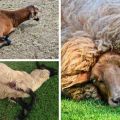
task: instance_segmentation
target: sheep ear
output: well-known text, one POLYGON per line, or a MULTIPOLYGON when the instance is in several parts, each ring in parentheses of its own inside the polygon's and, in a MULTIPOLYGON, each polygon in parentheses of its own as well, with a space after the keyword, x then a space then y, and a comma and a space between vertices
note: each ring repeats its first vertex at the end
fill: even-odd
POLYGON ((33 18, 34 16, 34 10, 32 8, 31 13, 29 17, 29 19, 33 18))
POLYGON ((33 18, 34 16, 34 6, 32 5, 28 6, 27 8, 30 12, 29 19, 33 18))
POLYGON ((90 76, 89 72, 84 72, 86 73, 82 73, 78 75, 78 77, 75 82, 78 83, 83 83, 88 81, 90 76))

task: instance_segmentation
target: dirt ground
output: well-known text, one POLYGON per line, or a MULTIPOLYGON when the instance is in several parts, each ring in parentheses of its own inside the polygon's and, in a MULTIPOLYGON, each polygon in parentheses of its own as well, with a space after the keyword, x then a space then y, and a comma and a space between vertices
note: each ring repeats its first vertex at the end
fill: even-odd
POLYGON ((40 21, 38 22, 32 20, 22 23, 10 37, 12 41, 12 45, 4 47, 5 48, 0 49, 0 59, 33 59, 37 57, 37 59, 51 59, 58 58, 58 0, 0 0, 0 9, 8 9, 13 10, 24 7, 30 5, 35 5, 42 11, 39 15, 40 17, 40 21))

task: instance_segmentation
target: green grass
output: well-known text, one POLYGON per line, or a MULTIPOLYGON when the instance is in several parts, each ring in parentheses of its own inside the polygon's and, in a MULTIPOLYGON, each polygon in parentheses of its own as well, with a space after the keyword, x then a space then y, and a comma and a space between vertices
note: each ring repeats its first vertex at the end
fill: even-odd
POLYGON ((72 100, 63 99, 62 102, 62 120, 120 120, 120 107, 114 108, 113 108, 106 104, 100 101, 90 100, 92 99, 88 100, 83 100, 79 102, 76 102, 72 100))
MULTIPOLYGON (((58 120, 58 75, 54 75, 56 76, 52 77, 41 86, 36 92, 36 93, 37 99, 36 97, 36 102, 31 112, 28 116, 27 120, 58 120)), ((15 120, 15 118, 19 112, 21 108, 18 104, 13 103, 9 101, 7 100, 9 99, 3 99, 5 100, 0 100, 0 120, 15 120)), ((36 68, 35 62, 3 62, 5 63, 12 68, 18 70, 23 70, 28 72, 29 73, 34 69, 36 68)), ((58 69, 58 62, 39 62, 41 63, 45 63, 47 66, 52 67, 56 69, 58 69)))

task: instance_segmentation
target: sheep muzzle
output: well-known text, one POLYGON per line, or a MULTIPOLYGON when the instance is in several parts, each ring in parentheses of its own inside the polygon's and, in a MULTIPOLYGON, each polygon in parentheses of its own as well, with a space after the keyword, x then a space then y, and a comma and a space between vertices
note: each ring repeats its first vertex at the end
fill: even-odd
POLYGON ((27 7, 30 12, 30 14, 29 18, 31 19, 31 18, 36 21, 39 21, 39 14, 38 16, 39 12, 41 12, 38 8, 32 5, 27 7))

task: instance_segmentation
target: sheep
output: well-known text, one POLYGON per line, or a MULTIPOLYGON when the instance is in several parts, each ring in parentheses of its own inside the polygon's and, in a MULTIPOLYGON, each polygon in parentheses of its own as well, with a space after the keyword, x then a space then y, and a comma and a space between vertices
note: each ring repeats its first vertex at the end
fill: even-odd
POLYGON ((0 32, 0 40, 2 41, 0 41, 2 44, 1 43, 1 48, 4 46, 9 45, 11 44, 11 40, 9 38, 10 34, 15 31, 15 28, 19 26, 19 25, 25 21, 32 19, 38 21, 39 19, 38 15, 37 17, 39 11, 40 10, 36 7, 32 5, 31 5, 29 6, 28 6, 24 8, 13 11, 7 10, 2 10, 1 8, 0 13, 0 29, 1 27, 0 32))
POLYGON ((64 44, 70 38, 75 36, 84 37, 88 37, 92 39, 96 45, 97 48, 99 52, 103 53, 109 50, 111 50, 117 53, 119 53, 120 49, 120 37, 119 33, 120 29, 120 5, 120 1, 116 0, 92 0, 62 0, 62 8, 61 12, 62 16, 62 31, 61 29, 62 35, 62 44, 64 44))
POLYGON ((55 70, 51 68, 47 67, 44 65, 39 65, 37 62, 37 69, 33 70, 29 75, 28 73, 24 71, 20 71, 14 70, 9 67, 5 64, 4 63, 0 63, 0 99, 4 99, 7 98, 11 100, 16 102, 17 103, 22 107, 22 111, 21 112, 18 116, 17 120, 24 120, 28 113, 28 111, 30 111, 34 103, 35 99, 35 94, 34 92, 47 80, 52 76, 56 74, 55 70), (29 97, 30 95, 31 99, 30 103, 27 103, 23 101, 23 98, 29 97))
POLYGON ((61 53, 62 60, 61 61, 61 65, 62 69, 61 72, 62 78, 61 82, 62 90, 62 95, 73 99, 78 101, 82 99, 89 98, 91 97, 97 99, 103 99, 108 102, 108 104, 114 107, 115 106, 119 106, 120 104, 120 88, 119 90, 120 84, 120 54, 109 51, 105 52, 106 53, 101 53, 97 50, 96 45, 95 45, 93 40, 89 38, 85 37, 80 37, 76 36, 76 37, 71 38, 63 45, 61 53))
MULTIPOLYGON (((117 68, 116 73, 119 73, 119 65, 113 64, 110 63, 110 68, 105 66, 108 71, 105 75, 102 74, 104 86, 108 87, 108 90, 104 89, 103 91, 102 90, 100 86, 101 84, 96 85, 96 84, 91 83, 90 79, 92 79, 92 75, 97 69, 95 66, 97 66, 97 62, 101 59, 102 56, 105 57, 104 55, 107 51, 111 53, 107 55, 109 60, 110 56, 115 62, 116 56, 119 56, 120 50, 120 37, 119 33, 120 19, 120 1, 118 0, 113 0, 115 1, 109 0, 62 0, 61 5, 62 9, 61 10, 61 21, 62 27, 61 25, 62 47, 62 54, 61 52, 62 58, 62 94, 73 99, 78 100, 90 97, 96 98, 97 99, 101 97, 98 91, 103 92, 103 99, 106 94, 108 103, 112 106, 118 106, 119 104, 119 95, 118 93, 115 97, 114 95, 115 93, 113 89, 113 95, 111 99, 107 92, 104 96, 104 90, 109 91, 113 88, 111 88, 106 85, 106 81, 109 82, 108 80, 108 76, 106 78, 106 74, 111 76, 109 70, 111 67, 111 70, 115 72, 115 68, 117 68), (111 52, 113 52, 118 55, 112 57, 112 56, 111 52), (95 70, 92 69, 96 68, 95 70)), ((112 79, 114 82, 114 80, 117 76, 118 75, 114 74, 112 79)), ((97 78, 95 77, 94 81, 99 81, 98 76, 97 78)), ((100 69, 97 71, 101 70, 103 74, 104 73, 104 69, 100 69)), ((117 84, 119 80, 119 78, 115 80, 117 84)), ((118 85, 116 89, 119 93, 118 85)), ((119 60, 119 59, 116 60, 117 64, 119 60)), ((100 76, 100 74, 97 75, 100 76)))

